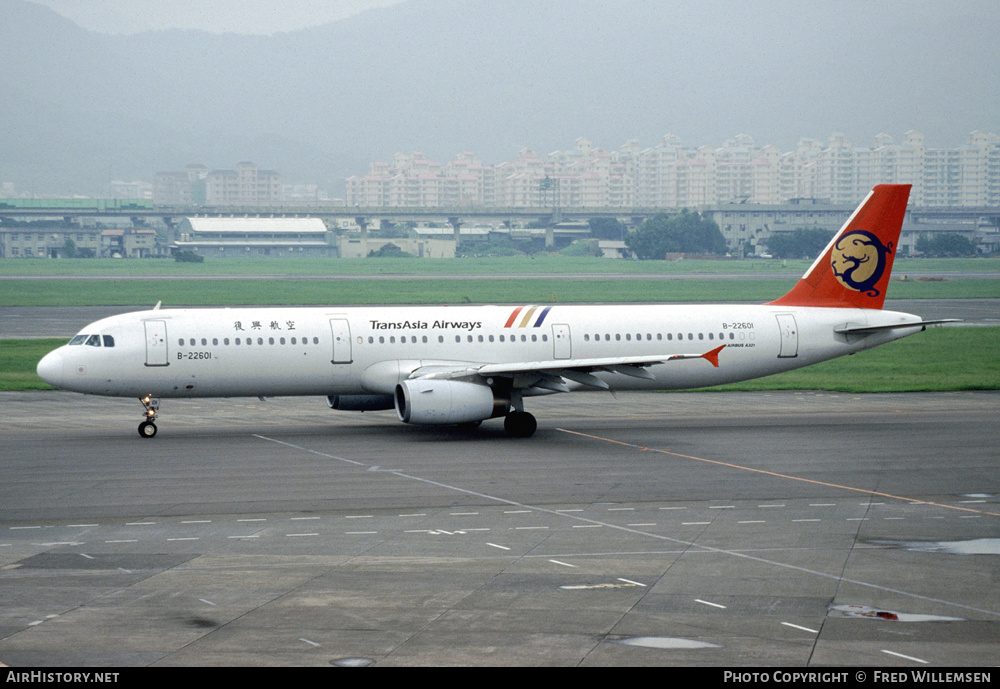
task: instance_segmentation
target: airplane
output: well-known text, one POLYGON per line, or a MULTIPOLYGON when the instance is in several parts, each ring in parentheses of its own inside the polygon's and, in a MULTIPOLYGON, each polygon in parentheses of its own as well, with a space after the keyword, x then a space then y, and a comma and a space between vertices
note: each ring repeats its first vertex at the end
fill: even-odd
POLYGON ((927 321, 915 315, 882 310, 911 185, 876 185, 788 294, 763 305, 715 304, 673 305, 570 305, 558 304, 380 307, 250 307, 198 309, 153 309, 105 318, 85 327, 65 345, 46 355, 36 367, 40 378, 57 388, 95 395, 139 398, 145 411, 137 432, 144 438, 154 438, 160 398, 325 396, 330 409, 351 411, 396 410, 400 422, 422 425, 474 425, 502 416, 508 437, 531 437, 538 427, 535 417, 525 410, 525 398, 581 390, 673 390, 714 386, 775 374, 868 349, 954 319, 927 321))

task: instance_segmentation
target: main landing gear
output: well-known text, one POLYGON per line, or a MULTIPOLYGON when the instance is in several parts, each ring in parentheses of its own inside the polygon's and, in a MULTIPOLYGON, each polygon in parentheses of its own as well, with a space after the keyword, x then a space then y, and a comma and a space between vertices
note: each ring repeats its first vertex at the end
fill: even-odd
POLYGON ((157 431, 157 427, 154 423, 159 406, 159 400, 150 396, 152 395, 147 395, 139 399, 145 408, 144 421, 138 425, 138 432, 141 437, 146 438, 151 438, 155 436, 157 431))
POLYGON ((534 416, 528 412, 520 411, 513 411, 505 417, 504 424, 504 429, 508 436, 516 438, 527 438, 532 436, 536 430, 537 426, 537 422, 534 416))
POLYGON ((510 406, 504 420, 504 428, 507 435, 513 438, 527 438, 532 436, 537 428, 537 422, 534 416, 524 410, 523 399, 520 389, 513 389, 510 394, 510 406))

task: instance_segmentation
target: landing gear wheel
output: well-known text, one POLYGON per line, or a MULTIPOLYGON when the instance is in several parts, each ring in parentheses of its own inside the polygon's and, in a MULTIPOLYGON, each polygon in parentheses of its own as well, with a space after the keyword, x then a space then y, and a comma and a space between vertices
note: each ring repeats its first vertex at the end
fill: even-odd
POLYGON ((518 438, 527 438, 532 436, 538 426, 535 418, 532 414, 525 412, 515 411, 505 416, 504 427, 508 436, 518 438))
POLYGON ((156 418, 159 407, 159 400, 149 395, 147 395, 139 399, 145 409, 144 420, 138 427, 139 435, 144 438, 153 438, 156 434, 157 428, 154 422, 156 418))
POLYGON ((139 425, 138 430, 140 436, 144 438, 151 438, 155 436, 157 431, 156 425, 151 421, 144 421, 139 425))

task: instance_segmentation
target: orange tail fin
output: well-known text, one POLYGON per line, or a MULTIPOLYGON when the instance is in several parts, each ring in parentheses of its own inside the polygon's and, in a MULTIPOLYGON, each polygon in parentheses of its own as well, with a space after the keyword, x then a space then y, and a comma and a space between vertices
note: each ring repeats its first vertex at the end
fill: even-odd
POLYGON ((784 296, 770 303, 782 306, 807 306, 882 309, 908 200, 911 185, 878 185, 859 206, 798 283, 784 296))

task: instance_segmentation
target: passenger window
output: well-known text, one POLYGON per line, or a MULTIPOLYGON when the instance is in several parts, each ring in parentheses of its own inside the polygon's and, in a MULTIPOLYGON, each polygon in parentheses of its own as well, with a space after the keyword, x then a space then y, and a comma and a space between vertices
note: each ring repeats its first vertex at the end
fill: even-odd
POLYGON ((103 335, 103 347, 114 347, 115 345, 113 336, 108 335, 103 335))

